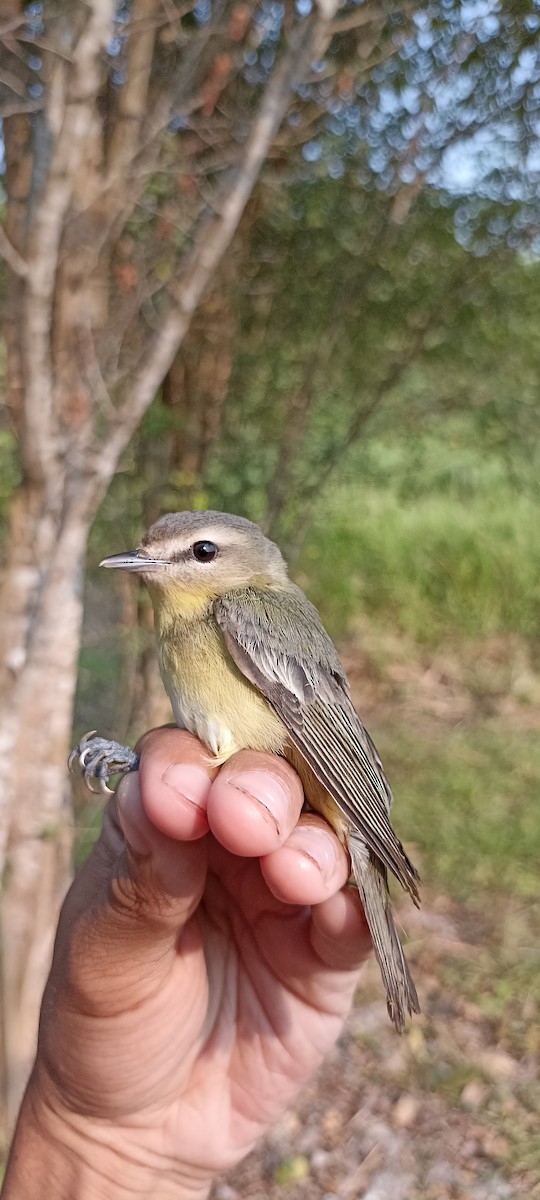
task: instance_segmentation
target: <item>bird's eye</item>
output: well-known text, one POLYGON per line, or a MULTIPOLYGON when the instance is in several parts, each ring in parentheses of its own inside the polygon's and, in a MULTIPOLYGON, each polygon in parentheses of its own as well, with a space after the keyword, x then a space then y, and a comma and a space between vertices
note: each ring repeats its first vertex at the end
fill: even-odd
POLYGON ((218 555, 218 550, 215 544, 209 541, 199 541, 193 544, 192 550, 193 554, 197 561, 204 563, 212 561, 218 555))

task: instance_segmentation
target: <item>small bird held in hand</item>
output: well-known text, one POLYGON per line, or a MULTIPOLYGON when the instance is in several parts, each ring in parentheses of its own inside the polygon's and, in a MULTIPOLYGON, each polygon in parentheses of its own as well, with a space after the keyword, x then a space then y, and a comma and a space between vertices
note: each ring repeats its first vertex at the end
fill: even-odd
MULTIPOLYGON (((389 1014, 399 1032, 408 1016, 421 1010, 392 916, 387 879, 389 870, 418 904, 418 875, 393 830, 389 818, 392 797, 377 751, 354 710, 344 669, 314 607, 289 579, 281 552, 251 521, 217 511, 188 511, 163 515, 144 536, 138 550, 106 558, 100 565, 138 572, 145 581, 153 601, 160 667, 177 724, 202 739, 220 764, 242 748, 282 754, 299 774, 309 805, 326 819, 349 850, 354 878, 359 891, 385 987, 389 1014)), ((114 743, 85 739, 72 755, 79 757, 86 776, 104 779, 115 771, 136 769, 137 756, 114 743)))

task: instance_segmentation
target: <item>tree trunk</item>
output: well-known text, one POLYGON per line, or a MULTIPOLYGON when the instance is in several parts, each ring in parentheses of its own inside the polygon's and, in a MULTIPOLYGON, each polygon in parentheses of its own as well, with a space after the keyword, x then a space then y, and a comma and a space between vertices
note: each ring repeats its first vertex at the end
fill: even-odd
POLYGON ((48 967, 59 904, 68 884, 71 864, 72 827, 66 759, 69 743, 82 607, 81 582, 87 527, 77 510, 57 517, 46 511, 40 490, 26 487, 19 492, 13 506, 9 547, 2 591, 3 611, 4 673, 0 719, 0 794, 5 812, 2 828, 9 831, 9 860, 2 905, 2 1048, 8 1119, 12 1118, 28 1071, 30 1047, 34 1046, 43 981, 48 967))

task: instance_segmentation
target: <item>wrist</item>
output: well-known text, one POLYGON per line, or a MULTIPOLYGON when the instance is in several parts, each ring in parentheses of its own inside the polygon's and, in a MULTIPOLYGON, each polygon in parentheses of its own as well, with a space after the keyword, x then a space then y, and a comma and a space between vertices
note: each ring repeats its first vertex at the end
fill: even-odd
POLYGON ((205 1200, 210 1190, 210 1178, 198 1181, 183 1175, 179 1165, 142 1151, 143 1133, 134 1122, 133 1129, 116 1128, 109 1122, 102 1122, 72 1113, 62 1113, 47 1103, 32 1079, 21 1108, 7 1166, 1 1200, 41 1200, 52 1195, 57 1200, 148 1200, 205 1200))

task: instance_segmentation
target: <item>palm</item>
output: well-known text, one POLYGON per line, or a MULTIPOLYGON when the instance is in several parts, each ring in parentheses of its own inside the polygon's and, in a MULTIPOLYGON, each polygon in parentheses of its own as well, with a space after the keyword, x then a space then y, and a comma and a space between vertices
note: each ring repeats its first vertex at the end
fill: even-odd
POLYGON ((177 952, 157 994, 149 978, 149 993, 133 1012, 132 982, 128 981, 123 1012, 121 995, 117 994, 114 1037, 106 1025, 102 1053, 93 1036, 91 1071, 94 1080, 96 1060, 105 1066, 100 1088, 101 1102, 107 1101, 110 1119, 129 1128, 133 1112, 137 1112, 137 1138, 140 1134, 142 1113, 146 1113, 146 1137, 163 1145, 163 1129, 169 1131, 166 1152, 187 1167, 222 1171, 240 1159, 268 1124, 272 1124, 333 1043, 350 1004, 355 979, 350 972, 327 969, 310 944, 310 910, 278 902, 264 883, 257 861, 234 858, 209 837, 209 867, 201 906, 184 928, 177 952), (111 1071, 111 1043, 119 1066, 111 1071))

